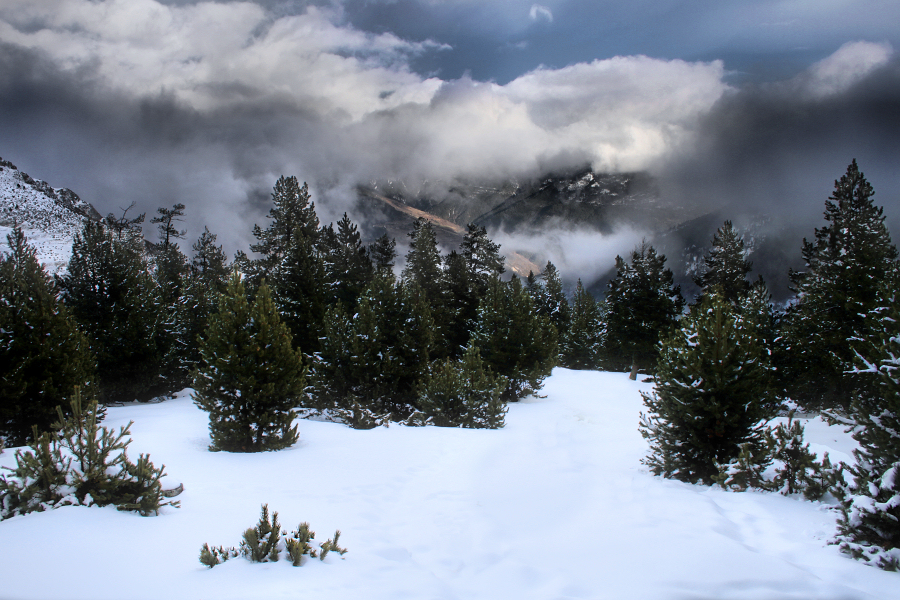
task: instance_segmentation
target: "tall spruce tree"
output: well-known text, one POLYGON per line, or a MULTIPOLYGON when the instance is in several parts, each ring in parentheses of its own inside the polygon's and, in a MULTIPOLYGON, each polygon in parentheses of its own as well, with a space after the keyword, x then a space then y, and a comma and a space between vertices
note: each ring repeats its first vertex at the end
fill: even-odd
POLYGON ((742 444, 761 445, 763 441, 763 421, 772 417, 775 404, 772 367, 769 363, 767 350, 761 342, 756 325, 744 317, 722 296, 715 294, 704 297, 681 322, 681 327, 664 339, 657 367, 655 392, 643 395, 648 413, 641 415, 640 432, 650 442, 651 454, 643 460, 654 474, 689 482, 711 484, 719 472, 719 466, 739 457, 742 444))
POLYGON ((307 355, 311 355, 318 351, 321 326, 328 300, 325 287, 326 269, 321 256, 311 239, 307 238, 303 230, 298 228, 289 242, 281 265, 272 272, 272 288, 275 301, 284 322, 292 333, 294 345, 307 355))
POLYGON ((802 254, 807 270, 790 274, 798 299, 789 309, 783 321, 778 355, 780 372, 791 397, 809 408, 833 406, 848 410, 853 393, 854 383, 844 372, 852 369, 854 354, 849 340, 856 337, 866 338, 872 335, 863 316, 875 307, 878 287, 895 267, 898 254, 884 223, 883 209, 873 204, 874 191, 854 160, 840 180, 836 181, 834 193, 825 204, 826 227, 815 230, 815 241, 804 240, 802 254))
POLYGON ((479 307, 478 318, 472 334, 472 339, 486 365, 496 373, 507 378, 508 384, 503 396, 504 400, 513 401, 538 391, 558 361, 559 354, 557 333, 549 318, 538 314, 531 297, 516 277, 506 284, 495 276, 479 307))
POLYGON ((56 280, 63 292, 62 299, 87 337, 96 360, 100 399, 105 402, 115 400, 132 400, 150 393, 153 387, 159 385, 163 354, 160 343, 161 325, 164 316, 159 291, 142 251, 140 238, 125 232, 112 231, 102 224, 89 221, 75 239, 67 273, 56 280))
POLYGON ((859 376, 875 379, 874 385, 864 387, 855 397, 851 409, 851 416, 855 424, 852 435, 860 446, 854 452, 855 464, 849 467, 854 479, 844 495, 837 539, 842 550, 854 557, 889 570, 900 570, 900 327, 900 274, 895 273, 882 284, 875 308, 866 316, 870 337, 856 343, 856 372, 859 376))
POLYGON ((560 342, 560 364, 565 367, 575 369, 598 369, 602 358, 605 327, 600 307, 592 295, 584 288, 580 278, 577 283, 572 303, 569 329, 566 335, 560 342))
POLYGON ((267 217, 272 220, 267 228, 263 229, 258 225, 254 225, 253 234, 259 242, 250 246, 251 251, 262 255, 257 259, 250 259, 241 252, 236 259, 239 268, 247 275, 249 288, 256 289, 263 279, 273 280, 273 271, 284 265, 286 256, 290 250, 296 229, 300 231, 305 239, 314 244, 318 242, 319 223, 314 204, 311 200, 307 184, 300 185, 296 177, 288 177, 280 176, 273 189, 272 200, 274 205, 267 217))
POLYGON ((750 284, 745 277, 752 268, 752 264, 745 259, 745 246, 743 238, 733 226, 731 220, 726 220, 714 235, 711 247, 704 259, 703 273, 694 278, 694 282, 701 288, 703 295, 715 290, 727 301, 736 303, 750 290, 750 284))
POLYGON ((166 361, 170 365, 169 386, 171 390, 180 389, 190 384, 193 378, 192 372, 200 363, 199 338, 207 331, 209 316, 218 310, 218 296, 225 291, 229 277, 227 258, 220 245, 216 245, 217 236, 205 228, 199 239, 192 246, 194 255, 185 278, 182 293, 175 303, 172 328, 173 338, 166 361))
POLYGON ((651 244, 643 243, 632 252, 630 264, 620 257, 616 257, 616 278, 610 282, 606 293, 607 323, 606 347, 604 353, 610 368, 617 370, 631 368, 631 378, 636 378, 637 370, 652 368, 656 363, 659 353, 658 343, 676 324, 684 305, 679 286, 675 286, 671 270, 665 268, 666 256, 657 254, 651 244))
POLYGON ((73 394, 79 387, 83 396, 91 397, 95 388, 95 366, 88 342, 57 297, 57 290, 19 228, 15 227, 7 237, 9 254, 0 253, 0 435, 9 445, 20 446, 33 439, 32 427, 36 426, 39 432, 49 431, 58 416, 57 407, 61 406, 67 412, 73 394))
POLYGON ((377 274, 393 276, 393 269, 395 265, 395 260, 397 256, 396 245, 396 240, 390 237, 385 233, 368 246, 368 252, 373 264, 374 269, 377 274))
POLYGON ((370 282, 374 272, 373 264, 362 242, 357 227, 349 218, 345 212, 342 219, 338 221, 336 230, 332 227, 322 228, 320 244, 323 250, 324 273, 329 303, 341 302, 350 310, 354 309, 360 295, 370 282))
POLYGON ((293 349, 290 332, 280 320, 267 285, 262 283, 253 302, 249 301, 239 275, 235 272, 219 302, 219 312, 211 317, 207 333, 200 346, 202 361, 194 380, 194 403, 210 415, 211 449, 238 452, 250 452, 279 449, 292 445, 297 439, 297 429, 292 424, 294 416, 292 409, 300 404, 305 385, 306 370, 300 352, 293 349))
POLYGON ((532 282, 527 282, 526 287, 532 295, 537 313, 542 316, 546 316, 556 328, 561 341, 565 339, 568 331, 571 318, 571 310, 563 286, 559 271, 549 260, 539 280, 532 282))

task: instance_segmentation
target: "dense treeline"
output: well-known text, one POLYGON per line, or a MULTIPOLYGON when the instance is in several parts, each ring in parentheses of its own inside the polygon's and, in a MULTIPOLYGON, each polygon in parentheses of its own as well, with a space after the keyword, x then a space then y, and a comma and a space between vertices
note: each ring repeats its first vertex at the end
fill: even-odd
POLYGON ((102 401, 146 399, 193 385, 197 405, 209 412, 212 449, 254 451, 284 447, 297 440, 292 421, 298 410, 367 428, 386 421, 471 427, 502 427, 507 403, 537 392, 554 366, 644 372, 656 377, 656 391, 647 397, 640 429, 651 445, 646 463, 654 473, 693 482, 750 485, 764 462, 800 438, 784 429, 777 436, 761 426, 790 399, 803 410, 828 410, 831 417, 853 425, 861 445, 851 484, 829 483, 843 503, 842 544, 846 551, 889 567, 898 565, 900 453, 895 422, 900 411, 896 309, 897 257, 872 189, 853 161, 826 203, 825 224, 800 249, 807 268, 790 274, 796 297, 777 311, 761 278, 751 282, 743 239, 729 220, 715 233, 696 281, 702 292, 688 304, 661 255, 645 241, 626 258, 615 257, 616 275, 599 302, 579 282, 570 297, 553 263, 522 281, 504 277, 504 258, 483 227, 469 225, 460 247, 442 255, 430 222, 420 218, 409 233, 409 249, 399 270, 396 241, 383 236, 367 246, 347 213, 335 224, 321 225, 306 185, 282 176, 274 186, 267 227, 254 226, 251 254, 239 252, 230 266, 213 233, 205 229, 188 259, 179 246, 184 204, 157 210, 158 243, 146 244, 139 230, 145 215, 89 221, 75 241, 67 274, 49 279, 18 230, 9 239, 11 251, 0 258, 0 434, 10 444, 21 444, 49 427, 57 410, 76 392, 102 401))

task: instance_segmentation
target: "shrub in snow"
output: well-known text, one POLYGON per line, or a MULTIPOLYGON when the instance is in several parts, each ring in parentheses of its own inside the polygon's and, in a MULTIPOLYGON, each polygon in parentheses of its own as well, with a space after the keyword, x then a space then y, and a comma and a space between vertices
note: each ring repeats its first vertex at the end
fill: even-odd
POLYGON ((239 275, 235 271, 225 293, 220 296, 218 314, 211 316, 206 338, 201 341, 202 364, 195 374, 193 399, 197 406, 209 413, 211 442, 210 449, 243 452, 274 450, 292 445, 298 439, 293 410, 298 403, 305 386, 305 369, 300 351, 292 349, 292 338, 286 326, 281 323, 266 284, 262 284, 251 306, 239 275))
POLYGON ((261 513, 259 521, 256 526, 245 530, 240 546, 240 553, 252 562, 275 562, 279 560, 280 554, 279 540, 280 534, 280 525, 278 521, 278 513, 274 512, 270 519, 268 507, 265 503, 261 508, 261 513))
POLYGON ((437 426, 496 429, 503 427, 507 407, 501 396, 507 385, 506 377, 496 377, 484 364, 476 347, 470 343, 460 362, 448 360, 435 363, 419 385, 418 404, 420 411, 437 426))
POLYGON ((739 456, 742 444, 750 444, 754 448, 764 443, 764 422, 771 414, 773 402, 772 375, 766 350, 759 342, 756 327, 720 296, 715 294, 705 297, 682 321, 682 327, 662 342, 657 371, 657 385, 653 394, 642 394, 649 413, 641 415, 640 432, 650 442, 651 452, 643 461, 654 474, 690 482, 713 483, 719 476, 719 465, 728 463, 739 456))
POLYGON ((787 424, 782 423, 773 428, 766 427, 763 433, 763 443, 755 445, 747 443, 741 445, 741 451, 737 458, 719 467, 718 483, 727 489, 742 491, 752 488, 769 491, 777 491, 784 495, 802 493, 807 500, 821 499, 829 491, 837 492, 836 488, 843 480, 843 465, 832 467, 827 452, 819 462, 809 448, 809 444, 804 444, 804 429, 799 421, 794 421, 791 414, 787 424), (766 477, 769 468, 774 462, 776 466, 770 477, 766 477))
POLYGON ((164 466, 157 468, 150 462, 149 455, 141 455, 135 464, 126 455, 131 423, 117 432, 98 425, 98 407, 96 401, 90 403, 86 410, 82 410, 80 394, 76 392, 71 403, 72 415, 66 418, 59 409, 59 422, 54 425, 56 431, 38 436, 30 445, 31 451, 16 451, 17 466, 10 470, 13 476, 0 475, 0 519, 67 505, 103 506, 115 505, 121 510, 137 511, 145 516, 157 512, 161 506, 179 506, 177 501, 167 500, 159 480, 164 476, 164 466))
POLYGON ((857 372, 874 376, 878 383, 871 392, 858 395, 851 406, 853 436, 860 446, 854 453, 857 463, 849 468, 854 482, 847 489, 842 501, 842 517, 838 525, 837 541, 843 551, 854 557, 890 570, 900 569, 900 307, 896 291, 899 276, 895 274, 891 285, 884 285, 880 294, 880 307, 869 315, 870 330, 876 333, 861 346, 857 355, 858 365, 857 372))
POLYGON ((336 531, 334 537, 319 545, 319 551, 315 550, 310 543, 315 538, 315 533, 311 531, 308 523, 303 522, 289 534, 281 530, 277 511, 269 515, 268 505, 264 504, 261 508, 260 519, 256 526, 245 530, 239 549, 222 547, 210 547, 206 542, 201 548, 199 559, 201 563, 211 568, 239 555, 253 562, 277 562, 283 550, 287 552, 294 566, 300 566, 305 555, 323 560, 328 553, 333 551, 343 555, 348 551, 338 544, 341 531, 336 531))

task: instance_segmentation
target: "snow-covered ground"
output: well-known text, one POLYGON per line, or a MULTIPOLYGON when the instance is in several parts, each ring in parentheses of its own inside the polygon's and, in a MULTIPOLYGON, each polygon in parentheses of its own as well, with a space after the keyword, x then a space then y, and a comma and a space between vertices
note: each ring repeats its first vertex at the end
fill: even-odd
MULTIPOLYGON (((149 451, 155 464, 166 463, 169 488, 183 481, 182 506, 148 518, 107 508, 70 507, 0 521, 0 599, 55 600, 318 598, 341 599, 651 599, 892 599, 900 597, 900 577, 845 558, 828 541, 834 534, 836 513, 824 504, 767 493, 736 493, 652 477, 640 463, 648 447, 637 431, 642 391, 651 384, 628 381, 627 375, 557 369, 546 383, 543 397, 512 404, 502 431, 392 427, 358 431, 335 423, 299 421, 300 443, 282 452, 244 455, 208 452, 207 416, 192 404, 188 390, 164 403, 109 408, 106 424, 119 426, 133 419, 131 455, 149 451), (285 530, 309 520, 321 543, 339 528, 348 553, 291 567, 289 560, 259 565, 237 558, 209 570, 197 562, 201 544, 236 546, 244 529, 256 524, 262 502, 277 510, 285 530)), ((832 458, 848 460, 854 443, 843 431, 815 420, 806 429, 814 450, 831 450, 832 458)), ((13 450, 0 456, 0 465, 13 465, 13 450)))

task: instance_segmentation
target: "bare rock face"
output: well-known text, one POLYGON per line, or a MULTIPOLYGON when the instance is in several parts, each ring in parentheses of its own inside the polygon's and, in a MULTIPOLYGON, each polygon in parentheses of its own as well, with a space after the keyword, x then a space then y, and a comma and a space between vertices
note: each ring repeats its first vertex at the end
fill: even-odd
POLYGON ((39 260, 45 265, 51 274, 64 269, 70 257, 72 240, 82 229, 86 219, 98 220, 102 217, 93 206, 79 198, 73 191, 65 188, 54 188, 44 181, 35 179, 20 170, 11 162, 0 158, 0 251, 6 250, 6 235, 17 225, 22 228, 29 243, 36 248, 39 260))

